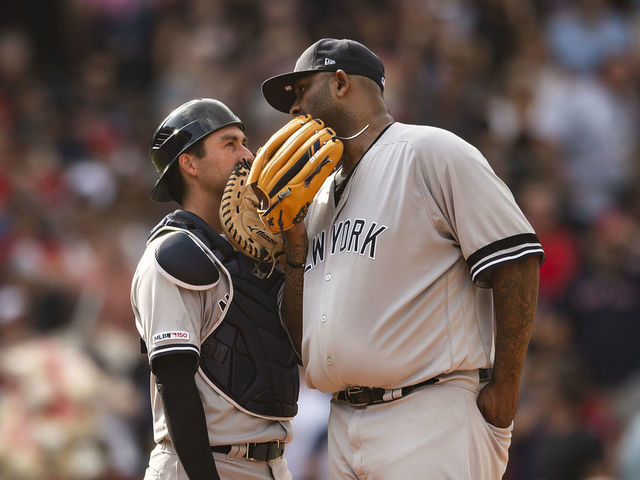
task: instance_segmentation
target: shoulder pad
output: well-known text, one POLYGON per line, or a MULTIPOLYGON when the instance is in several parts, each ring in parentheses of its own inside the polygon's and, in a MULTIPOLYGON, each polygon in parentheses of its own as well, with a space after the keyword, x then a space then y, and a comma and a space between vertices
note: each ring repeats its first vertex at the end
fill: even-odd
POLYGON ((219 272, 214 262, 196 242, 187 233, 177 232, 167 236, 158 247, 155 253, 156 260, 161 272, 174 283, 185 288, 193 290, 205 290, 214 286, 219 281, 219 272))

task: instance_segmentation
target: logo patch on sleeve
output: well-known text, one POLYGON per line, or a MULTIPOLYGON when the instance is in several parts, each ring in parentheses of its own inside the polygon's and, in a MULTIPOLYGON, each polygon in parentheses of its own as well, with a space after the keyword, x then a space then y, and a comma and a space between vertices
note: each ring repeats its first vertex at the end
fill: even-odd
POLYGON ((170 331, 168 332, 159 333, 153 336, 153 344, 163 341, 172 340, 183 340, 188 341, 190 337, 188 332, 182 331, 170 331))

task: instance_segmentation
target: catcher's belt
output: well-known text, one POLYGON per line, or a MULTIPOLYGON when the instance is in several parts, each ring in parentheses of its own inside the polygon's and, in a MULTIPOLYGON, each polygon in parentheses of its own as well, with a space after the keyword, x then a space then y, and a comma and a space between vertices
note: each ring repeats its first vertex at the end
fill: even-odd
POLYGON ((285 447, 284 443, 280 441, 270 441, 272 442, 254 443, 248 443, 237 445, 228 445, 212 446, 211 449, 214 452, 228 454, 232 453, 236 450, 242 454, 242 458, 253 461, 268 461, 273 460, 283 455, 285 447))

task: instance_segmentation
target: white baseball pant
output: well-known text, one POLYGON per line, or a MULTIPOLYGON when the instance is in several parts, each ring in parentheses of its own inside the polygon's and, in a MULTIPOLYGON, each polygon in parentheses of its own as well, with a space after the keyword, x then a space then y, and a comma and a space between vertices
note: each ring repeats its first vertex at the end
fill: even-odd
POLYGON ((329 471, 331 480, 379 480, 400 479, 409 480, 427 478, 431 480, 499 480, 506 469, 513 425, 500 429, 486 422, 475 403, 480 388, 477 371, 451 373, 436 384, 419 388, 405 397, 386 403, 357 408, 338 400, 332 400, 329 421, 329 471))

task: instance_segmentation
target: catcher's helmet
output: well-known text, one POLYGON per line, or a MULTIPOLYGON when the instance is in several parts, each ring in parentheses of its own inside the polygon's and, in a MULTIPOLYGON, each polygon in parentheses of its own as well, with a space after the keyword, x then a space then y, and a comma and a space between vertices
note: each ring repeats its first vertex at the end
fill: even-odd
POLYGON ((223 103, 215 99, 201 98, 192 100, 176 108, 163 120, 153 135, 150 151, 151 159, 156 169, 160 175, 151 193, 151 199, 161 202, 173 200, 168 185, 169 178, 172 174, 172 167, 179 156, 192 145, 209 134, 227 126, 236 125, 244 131, 244 123, 223 103))

